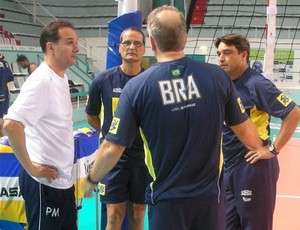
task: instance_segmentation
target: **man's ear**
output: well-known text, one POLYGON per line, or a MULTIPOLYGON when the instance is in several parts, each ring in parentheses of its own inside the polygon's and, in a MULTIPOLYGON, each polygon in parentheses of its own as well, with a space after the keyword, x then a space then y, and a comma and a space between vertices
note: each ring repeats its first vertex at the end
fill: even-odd
POLYGON ((52 42, 47 42, 46 45, 46 49, 47 51, 52 53, 53 55, 54 51, 54 47, 52 42))
POLYGON ((158 50, 157 49, 155 42, 152 36, 150 34, 149 38, 151 49, 154 51, 158 50))
POLYGON ((248 53, 246 52, 248 51, 245 51, 242 53, 243 57, 243 58, 247 58, 248 53))

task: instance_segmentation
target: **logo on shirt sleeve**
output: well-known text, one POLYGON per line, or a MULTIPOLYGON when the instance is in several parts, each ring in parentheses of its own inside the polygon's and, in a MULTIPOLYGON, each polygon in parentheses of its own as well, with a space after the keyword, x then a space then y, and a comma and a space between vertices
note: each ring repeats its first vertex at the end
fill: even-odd
POLYGON ((277 97, 277 101, 279 101, 283 106, 287 107, 292 101, 289 97, 282 93, 277 97))
POLYGON ((99 183, 99 194, 103 196, 105 196, 106 192, 106 184, 99 183))
POLYGON ((240 98, 241 97, 237 98, 237 101, 239 105, 241 112, 241 113, 245 113, 245 109, 240 98))
POLYGON ((119 126, 120 120, 120 118, 114 117, 111 124, 110 128, 109 133, 113 134, 117 134, 119 126))

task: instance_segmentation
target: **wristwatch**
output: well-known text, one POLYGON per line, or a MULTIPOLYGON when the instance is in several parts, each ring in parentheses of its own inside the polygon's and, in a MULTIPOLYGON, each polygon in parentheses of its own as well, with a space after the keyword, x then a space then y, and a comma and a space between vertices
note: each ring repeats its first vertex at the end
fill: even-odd
POLYGON ((274 145, 275 144, 270 144, 269 146, 269 150, 272 154, 276 155, 280 154, 279 153, 276 149, 274 145))

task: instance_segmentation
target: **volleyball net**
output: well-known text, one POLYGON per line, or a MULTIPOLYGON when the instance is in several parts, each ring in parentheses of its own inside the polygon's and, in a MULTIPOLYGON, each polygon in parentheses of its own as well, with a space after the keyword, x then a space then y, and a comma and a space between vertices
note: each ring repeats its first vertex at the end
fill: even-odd
POLYGON ((187 46, 190 53, 194 55, 204 55, 207 62, 216 63, 217 61, 216 51, 214 47, 214 40, 218 37, 231 33, 238 33, 247 37, 251 46, 250 56, 251 64, 255 61, 261 62, 263 66, 263 71, 273 71, 272 80, 286 82, 300 83, 300 19, 299 15, 300 9, 300 0, 217 0, 201 1, 197 0, 195 7, 202 7, 198 4, 206 4, 206 8, 202 8, 203 19, 201 24, 191 24, 189 31, 189 38, 187 46))

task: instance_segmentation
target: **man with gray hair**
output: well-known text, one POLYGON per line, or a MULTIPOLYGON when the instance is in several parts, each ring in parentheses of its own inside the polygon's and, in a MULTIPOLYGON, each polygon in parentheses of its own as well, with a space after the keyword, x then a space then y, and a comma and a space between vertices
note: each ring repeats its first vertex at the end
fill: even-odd
POLYGON ((187 38, 186 26, 184 16, 177 8, 170 6, 162 6, 152 11, 147 19, 150 43, 158 62, 136 77, 128 82, 123 91, 109 131, 97 154, 95 162, 84 186, 86 197, 90 194, 95 186, 89 181, 99 181, 117 162, 126 146, 130 146, 136 135, 140 130, 144 143, 146 162, 151 178, 147 188, 145 197, 149 207, 149 229, 201 229, 220 230, 225 228, 224 207, 222 194, 222 177, 220 166, 222 127, 224 120, 230 126, 245 145, 254 150, 262 148, 262 144, 254 127, 246 114, 230 79, 221 68, 215 65, 199 62, 185 57, 184 50, 187 38))
MULTIPOLYGON (((144 195, 147 182, 148 172, 145 164, 143 142, 141 136, 137 135, 135 140, 131 146, 125 150, 121 158, 115 166, 100 182, 100 195, 102 204, 106 204, 107 210, 107 221, 106 230, 111 230, 120 229, 126 213, 126 209, 128 210, 130 227, 131 230, 140 230, 144 229, 144 218, 146 206, 144 200, 144 195)), ((129 27, 122 32, 120 36, 119 52, 122 59, 122 64, 97 74, 92 83, 89 92, 89 97, 85 111, 88 123, 99 132, 101 133, 101 142, 108 132, 121 93, 126 83, 142 72, 141 63, 145 50, 145 37, 142 31, 135 27, 129 27)))

